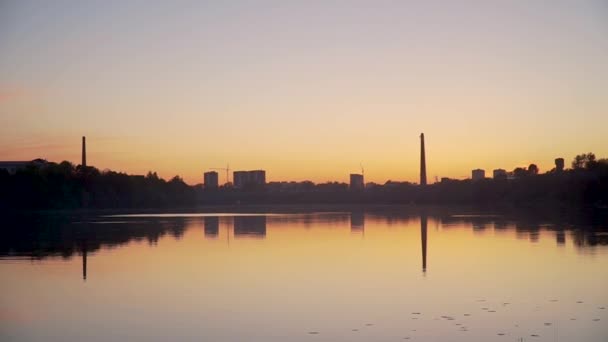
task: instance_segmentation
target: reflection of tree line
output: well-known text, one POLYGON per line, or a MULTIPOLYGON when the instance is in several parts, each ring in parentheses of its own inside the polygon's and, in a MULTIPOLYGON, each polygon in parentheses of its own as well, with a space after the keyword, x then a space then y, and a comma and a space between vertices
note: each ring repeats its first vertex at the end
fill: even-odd
MULTIPOLYGON (((517 238, 537 242, 541 231, 554 232, 557 245, 564 245, 569 237, 575 246, 582 248, 598 246, 608 246, 608 226, 586 221, 575 223, 570 222, 554 224, 547 220, 528 217, 511 220, 503 216, 463 216, 421 212, 416 215, 412 212, 384 213, 368 213, 362 210, 354 210, 349 214, 266 216, 262 215, 225 217, 209 216, 203 218, 204 236, 211 239, 219 237, 221 224, 231 227, 234 238, 266 238, 267 222, 275 224, 302 224, 306 226, 324 223, 329 227, 337 225, 345 226, 350 219, 350 228, 352 233, 364 233, 366 220, 377 224, 394 225, 398 226, 409 225, 411 221, 419 220, 423 272, 427 267, 427 227, 429 218, 441 224, 442 228, 448 230, 452 227, 470 226, 474 232, 482 232, 491 229, 498 231, 515 231, 517 238)), ((42 259, 52 256, 58 256, 68 259, 76 255, 81 255, 83 264, 83 278, 86 279, 87 255, 103 248, 111 248, 135 241, 146 241, 153 246, 163 237, 168 235, 180 239, 191 224, 201 224, 200 218, 109 218, 20 216, 7 219, 0 245, 0 257, 42 259)))
POLYGON ((170 235, 176 238, 180 238, 186 230, 185 220, 181 218, 166 220, 127 220, 123 219, 74 217, 30 217, 21 216, 10 218, 3 230, 3 237, 0 241, 0 256, 29 257, 33 259, 40 259, 50 256, 60 256, 64 258, 69 258, 76 254, 80 254, 85 245, 88 252, 95 251, 103 247, 113 247, 123 245, 133 241, 147 240, 150 245, 156 244, 163 236, 170 235), (125 223, 112 223, 119 220, 125 223))
MULTIPOLYGON (((181 217, 169 218, 110 218, 96 217, 92 218, 82 217, 31 217, 21 216, 9 218, 0 241, 0 257, 27 257, 33 259, 41 259, 52 256, 59 256, 67 259, 85 252, 90 253, 103 248, 111 248, 126 244, 133 241, 146 241, 151 245, 155 245, 163 237, 168 235, 177 239, 181 238, 194 219, 181 217)), ((267 216, 236 216, 231 218, 233 225, 233 233, 236 238, 247 237, 265 237, 267 216)), ((213 237, 218 236, 220 223, 219 217, 204 217, 204 233, 206 237, 213 237)))
POLYGON ((566 221, 557 223, 552 223, 552 221, 540 220, 529 217, 516 220, 511 220, 502 216, 448 216, 439 218, 444 229, 449 229, 453 227, 459 228, 463 225, 470 225, 474 232, 482 232, 492 229, 496 231, 515 231, 517 239, 527 239, 533 242, 538 242, 541 231, 552 232, 555 234, 555 240, 558 245, 565 245, 567 238, 567 231, 575 246, 580 247, 608 246, 608 225, 597 222, 591 222, 587 221, 579 222, 570 222, 566 221))
MULTIPOLYGON (((134 241, 146 241, 153 246, 165 235, 181 238, 190 223, 201 223, 199 218, 178 217, 168 218, 110 218, 96 217, 92 218, 73 216, 20 216, 6 218, 0 242, 0 256, 25 256, 38 259, 50 256, 60 256, 66 258, 81 253, 83 240, 89 252, 95 251, 103 247, 119 246, 134 241)), ((506 216, 462 216, 431 212, 425 215, 441 223, 444 230, 469 224, 474 231, 480 232, 490 229, 501 231, 514 231, 522 237, 527 236, 534 240, 541 230, 555 232, 557 244, 565 244, 568 234, 577 246, 608 245, 608 225, 599 221, 569 221, 562 218, 555 223, 544 218, 520 217, 514 220, 506 216)), ((234 237, 265 237, 267 222, 275 224, 299 224, 306 227, 318 224, 329 227, 349 224, 353 232, 364 231, 366 220, 382 225, 395 226, 408 225, 420 219, 420 214, 415 212, 397 213, 378 213, 355 210, 348 214, 342 213, 315 215, 301 215, 267 216, 262 215, 225 217, 209 216, 203 218, 205 236, 211 238, 219 235, 221 222, 231 224, 234 237)))

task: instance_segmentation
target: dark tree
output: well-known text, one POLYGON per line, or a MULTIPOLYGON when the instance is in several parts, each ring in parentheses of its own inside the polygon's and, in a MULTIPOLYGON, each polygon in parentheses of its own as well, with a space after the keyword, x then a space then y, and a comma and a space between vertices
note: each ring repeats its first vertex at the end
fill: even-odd
POLYGON ((514 168, 513 174, 515 177, 516 178, 522 178, 526 176, 527 176, 528 172, 527 171, 524 167, 519 167, 515 169, 514 168))
POLYGON ((528 174, 531 175, 537 175, 539 172, 539 170, 536 164, 530 164, 528 168, 528 174))
POLYGON ((597 163, 595 154, 591 153, 585 153, 575 156, 574 160, 572 162, 572 168, 575 169, 589 169, 594 167, 597 163))

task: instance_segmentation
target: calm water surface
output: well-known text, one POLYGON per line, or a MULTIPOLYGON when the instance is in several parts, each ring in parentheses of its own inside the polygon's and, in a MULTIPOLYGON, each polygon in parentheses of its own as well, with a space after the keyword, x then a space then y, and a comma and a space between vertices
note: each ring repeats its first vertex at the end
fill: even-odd
POLYGON ((608 341, 608 227, 604 224, 573 224, 564 222, 534 221, 498 215, 458 215, 402 214, 398 210, 379 213, 360 210, 348 212, 288 214, 178 214, 32 218, 5 224, 0 250, 0 341, 172 341, 511 341, 608 341))

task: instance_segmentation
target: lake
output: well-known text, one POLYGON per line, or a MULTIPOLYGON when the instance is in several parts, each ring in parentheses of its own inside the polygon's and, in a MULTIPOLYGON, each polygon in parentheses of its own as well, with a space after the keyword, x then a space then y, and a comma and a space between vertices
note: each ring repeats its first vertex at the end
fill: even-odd
POLYGON ((539 218, 534 216, 467 211, 415 210, 390 207, 379 210, 360 208, 327 212, 266 212, 99 215, 41 215, 13 218, 3 224, 3 237, 0 242, 0 341, 11 341, 447 341, 608 341, 608 224, 602 219, 539 218))

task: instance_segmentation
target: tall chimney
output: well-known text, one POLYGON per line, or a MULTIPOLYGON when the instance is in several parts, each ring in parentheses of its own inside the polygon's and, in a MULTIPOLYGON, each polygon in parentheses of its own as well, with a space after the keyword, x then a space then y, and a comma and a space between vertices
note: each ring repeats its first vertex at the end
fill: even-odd
POLYGON ((420 185, 425 186, 423 185, 427 185, 426 170, 425 154, 424 133, 421 133, 420 137, 421 141, 420 170, 420 185))
POLYGON ((86 167, 86 138, 84 135, 82 138, 82 164, 81 162, 82 167, 86 167))

